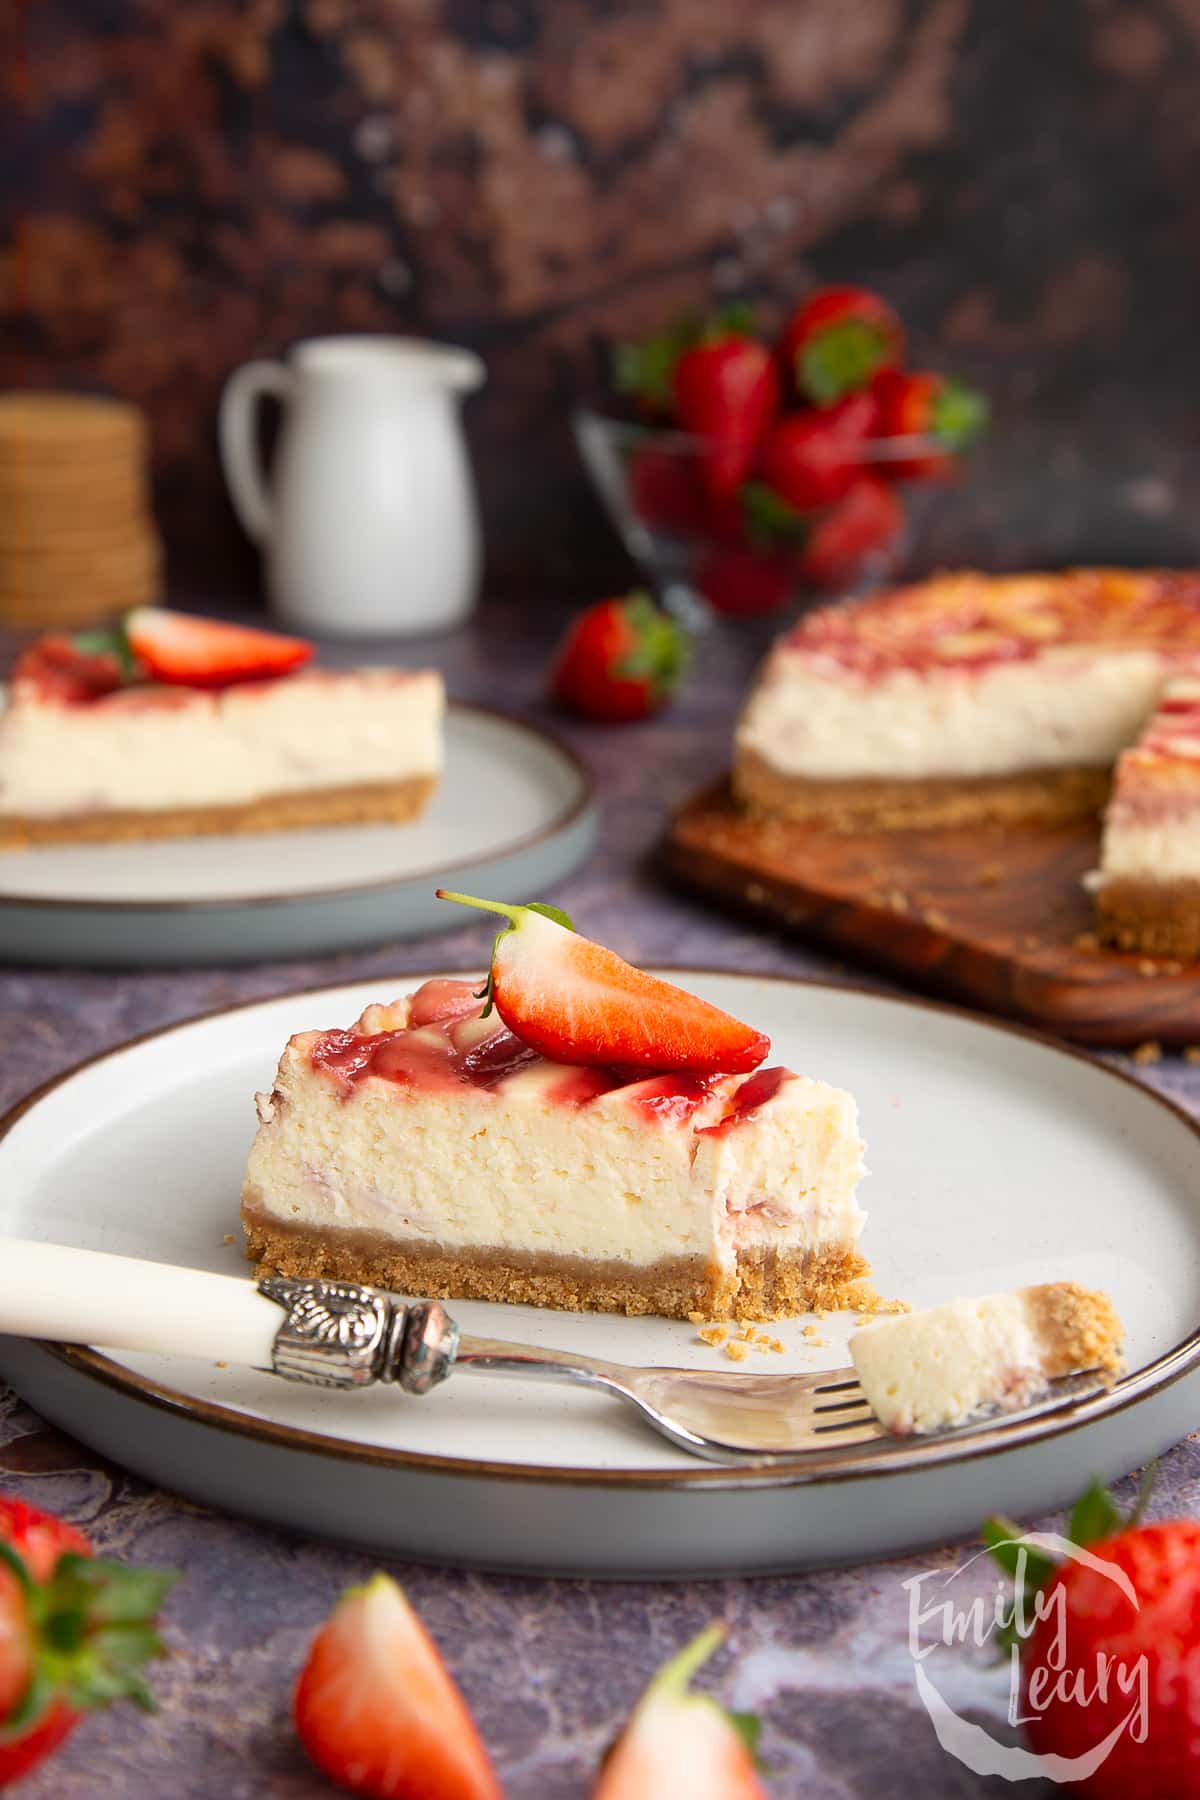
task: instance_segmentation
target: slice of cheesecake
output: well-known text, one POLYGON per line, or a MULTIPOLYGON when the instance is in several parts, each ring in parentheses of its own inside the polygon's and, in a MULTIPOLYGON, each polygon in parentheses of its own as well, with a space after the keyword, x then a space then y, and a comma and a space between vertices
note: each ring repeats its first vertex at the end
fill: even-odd
POLYGON ((839 829, 959 825, 985 819, 1064 818, 1097 811, 1107 796, 1112 765, 1143 727, 1171 674, 1200 670, 1200 573, 1085 569, 994 577, 974 572, 949 575, 808 615, 774 647, 748 700, 737 731, 734 786, 741 803, 761 814, 839 829))
POLYGON ((864 1221, 854 1193, 864 1168, 854 1100, 842 1090, 782 1068, 758 1067, 769 1042, 716 1009, 601 952, 643 986, 643 1042, 621 1038, 623 1063, 612 1060, 613 1036, 591 1045, 597 1010, 621 1033, 621 998, 596 983, 577 990, 573 1024, 564 1030, 558 938, 574 935, 544 916, 528 932, 549 979, 527 1037, 513 1027, 513 984, 494 968, 510 1009, 483 1017, 479 981, 435 981, 391 1006, 371 1006, 350 1029, 303 1032, 285 1047, 272 1093, 258 1096, 260 1125, 245 1172, 241 1209, 250 1257, 262 1272, 358 1279, 410 1294, 523 1302, 556 1308, 762 1319, 819 1307, 868 1303, 858 1239, 864 1221), (563 1054, 546 1053, 549 1035, 563 1054))
POLYGON ((1094 894, 1098 932, 1103 940, 1125 949, 1184 958, 1200 957, 1200 680, 1181 678, 1169 683, 1144 735, 1118 760, 1112 800, 1106 812, 1099 872, 1089 879, 1094 894))
POLYGON ((1050 1381, 1072 1373, 1096 1370, 1114 1378, 1123 1371, 1121 1324, 1107 1295, 1069 1282, 1057 1282, 975 1299, 957 1299, 922 1312, 883 1318, 852 1335, 848 1346, 863 1391, 882 1426, 896 1435, 924 1434, 958 1427, 987 1412, 1016 1411, 1041 1397, 1050 1381))
POLYGON ((411 819, 422 810, 437 784, 442 764, 443 684, 438 674, 381 668, 340 672, 306 668, 312 647, 298 640, 146 608, 109 639, 42 638, 18 659, 0 715, 0 849, 45 844, 167 837, 411 819))

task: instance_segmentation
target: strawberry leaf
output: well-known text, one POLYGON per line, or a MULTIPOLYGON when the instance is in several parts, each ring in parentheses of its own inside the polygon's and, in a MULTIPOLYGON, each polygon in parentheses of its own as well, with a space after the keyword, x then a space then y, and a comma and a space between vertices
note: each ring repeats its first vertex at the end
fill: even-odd
POLYGON ((746 1712, 726 1710, 725 1716, 733 1730, 748 1752, 755 1768, 761 1772, 766 1770, 760 1754, 760 1744, 762 1732, 762 1722, 757 1714, 746 1712))
POLYGON ((526 910, 547 918, 571 932, 575 932, 576 928, 568 914, 561 909, 546 903, 532 902, 526 904, 526 910))
POLYGON ((1067 1534, 1074 1543, 1083 1546, 1111 1536, 1122 1528, 1124 1522, 1120 1511, 1103 1483, 1097 1477, 1076 1503, 1070 1515, 1067 1534))
POLYGON ((668 414, 673 410, 673 380, 676 365, 684 351, 696 342, 700 334, 700 323, 694 316, 680 321, 673 329, 642 341, 621 343, 614 348, 612 362, 614 382, 619 392, 632 395, 653 412, 668 414))
POLYGON ((866 387, 888 354, 889 342, 884 332, 869 320, 847 318, 818 330, 800 347, 796 357, 796 375, 799 387, 819 406, 829 406, 851 391, 866 387))
POLYGON ((72 645, 84 655, 107 655, 113 657, 117 662, 123 684, 127 684, 139 678, 144 673, 142 666, 131 646, 123 620, 113 627, 78 633, 72 637, 72 645))
POLYGON ((1154 1458, 1146 1467, 1143 1473, 1134 1507, 1125 1523, 1127 1529, 1133 1529, 1141 1523, 1150 1502, 1158 1473, 1158 1459, 1154 1458))
POLYGON ((635 590, 622 602, 622 610, 632 638, 631 647, 612 664, 611 673, 618 680, 646 681, 655 699, 670 695, 674 691, 687 667, 690 655, 689 645, 679 625, 658 607, 645 590, 635 590))
POLYGON ((24 1560, 12 1546, 0 1539, 0 1565, 7 1567, 14 1576, 25 1595, 31 1593, 35 1585, 24 1560))
MULTIPOLYGON (((176 1576, 170 1572, 128 1567, 114 1561, 67 1553, 60 1557, 49 1580, 27 1585, 26 1598, 33 1662, 29 1683, 0 1734, 23 1735, 59 1696, 74 1712, 128 1698, 144 1708, 153 1708, 153 1698, 141 1672, 144 1663, 161 1654, 163 1646, 153 1620, 176 1576)), ((0 1544, 0 1560, 12 1568, 22 1567, 7 1545, 0 1544)))
POLYGON ((765 482, 753 481, 744 484, 738 494, 743 521, 749 538, 759 548, 770 549, 782 544, 803 545, 810 532, 810 520, 765 482))
POLYGON ((1023 1566, 1027 1576, 1033 1578, 1038 1588, 1055 1572, 1056 1566, 1052 1559, 1023 1542, 1022 1529, 1017 1523, 998 1515, 984 1522, 981 1534, 994 1559, 1005 1573, 1015 1577, 1023 1566))
POLYGON ((1000 1516, 985 1520, 981 1534, 995 1561, 1014 1581, 1013 1622, 1000 1626, 996 1634, 997 1647, 1004 1653, 1020 1640, 1015 1621, 1018 1616, 1028 1618, 1032 1615, 1034 1598, 1057 1571, 1053 1560, 1023 1541, 1021 1527, 1013 1521, 1000 1516))
POLYGON ((945 380, 934 404, 931 421, 933 435, 949 450, 958 451, 966 449, 986 431, 990 416, 988 401, 981 393, 956 380, 945 380))

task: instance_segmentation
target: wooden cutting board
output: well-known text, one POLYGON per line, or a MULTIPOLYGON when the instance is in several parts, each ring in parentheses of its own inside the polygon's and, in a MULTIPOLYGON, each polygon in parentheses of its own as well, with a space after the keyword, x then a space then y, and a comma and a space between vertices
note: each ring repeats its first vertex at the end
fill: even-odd
POLYGON ((1200 964, 1127 954, 1099 947, 1092 935, 1091 907, 1080 878, 1098 862, 1098 823, 1089 820, 1063 825, 988 826, 930 831, 835 833, 745 816, 735 807, 725 780, 695 796, 674 820, 663 852, 669 873, 685 886, 949 997, 1095 1046, 1200 1045, 1200 964))

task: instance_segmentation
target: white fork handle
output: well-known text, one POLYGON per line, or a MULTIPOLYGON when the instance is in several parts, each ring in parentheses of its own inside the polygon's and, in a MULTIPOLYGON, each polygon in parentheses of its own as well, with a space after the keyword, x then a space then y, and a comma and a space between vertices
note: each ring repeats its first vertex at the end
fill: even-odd
POLYGON ((0 1238, 0 1333, 121 1349, 216 1360, 270 1369, 273 1339, 285 1316, 279 1306, 259 1293, 253 1281, 99 1252, 20 1239, 0 1238))

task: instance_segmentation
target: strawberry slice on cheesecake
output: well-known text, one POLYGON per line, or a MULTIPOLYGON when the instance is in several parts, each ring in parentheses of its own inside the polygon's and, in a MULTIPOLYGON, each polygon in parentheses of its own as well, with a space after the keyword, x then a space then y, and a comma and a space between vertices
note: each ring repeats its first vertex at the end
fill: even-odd
POLYGON ((30 845, 273 830, 366 821, 404 821, 421 812, 441 775, 444 692, 439 674, 386 668, 337 671, 311 668, 313 646, 303 640, 154 607, 135 608, 113 631, 38 639, 17 659, 0 716, 0 850, 30 845))
POLYGON ((241 1201, 248 1253, 260 1272, 356 1279, 401 1292, 522 1302, 558 1308, 758 1319, 866 1301, 856 1186, 864 1170, 855 1103, 844 1090, 766 1062, 769 1038, 687 991, 648 975, 578 933, 556 908, 497 906, 509 922, 497 940, 487 981, 434 980, 393 1004, 370 1006, 349 1029, 314 1030, 293 1037, 283 1051, 272 1093, 258 1096, 259 1128, 247 1165, 241 1201))

